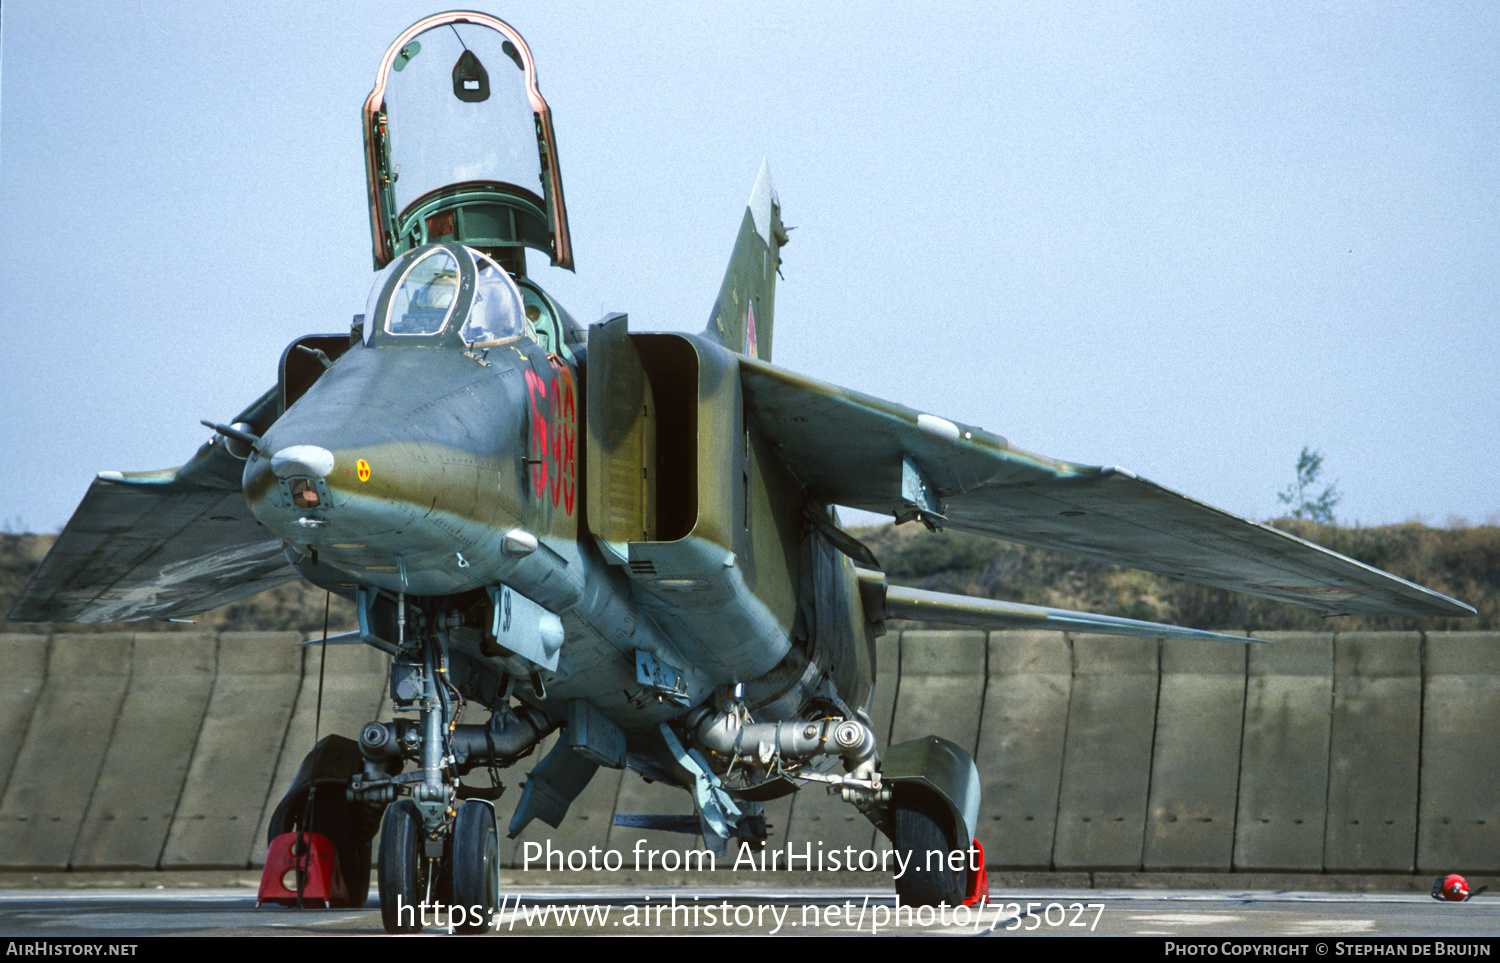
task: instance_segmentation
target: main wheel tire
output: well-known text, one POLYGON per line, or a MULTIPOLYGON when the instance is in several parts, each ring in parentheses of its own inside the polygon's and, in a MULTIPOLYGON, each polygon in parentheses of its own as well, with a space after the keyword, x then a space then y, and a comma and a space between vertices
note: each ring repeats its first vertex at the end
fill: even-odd
POLYGON ((382 823, 378 878, 382 922, 387 933, 416 933, 423 928, 423 911, 420 905, 425 899, 427 861, 423 851, 423 828, 419 812, 412 801, 404 799, 391 804, 387 809, 382 823))
POLYGON ((966 897, 967 869, 951 869, 950 855, 956 848, 951 830, 952 817, 943 803, 927 792, 915 792, 898 795, 892 819, 895 846, 905 863, 906 871, 894 880, 896 891, 901 902, 908 905, 960 905, 966 897))
POLYGON ((498 904, 498 833, 492 808, 484 802, 470 799, 464 802, 458 812, 451 845, 452 913, 457 916, 458 906, 463 908, 464 921, 455 927, 459 933, 481 933, 487 931, 498 904))

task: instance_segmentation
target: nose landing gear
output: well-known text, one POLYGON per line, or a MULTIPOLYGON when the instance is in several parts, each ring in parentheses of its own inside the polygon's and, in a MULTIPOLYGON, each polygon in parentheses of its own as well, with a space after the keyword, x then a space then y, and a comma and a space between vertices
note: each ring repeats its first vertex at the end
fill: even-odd
POLYGON ((387 804, 382 824, 378 881, 383 924, 388 933, 414 933, 430 925, 472 934, 487 930, 498 907, 499 840, 494 809, 489 798, 473 798, 481 791, 460 787, 458 778, 476 766, 504 767, 530 753, 538 742, 559 725, 533 706, 510 704, 506 687, 483 698, 495 706, 488 724, 460 725, 456 722, 477 670, 459 650, 450 660, 448 638, 440 620, 419 616, 419 639, 408 646, 402 618, 391 674, 391 692, 397 711, 417 711, 419 719, 366 724, 359 743, 365 770, 351 781, 350 797, 373 805, 387 804), (418 769, 402 773, 406 760, 417 762, 418 769))

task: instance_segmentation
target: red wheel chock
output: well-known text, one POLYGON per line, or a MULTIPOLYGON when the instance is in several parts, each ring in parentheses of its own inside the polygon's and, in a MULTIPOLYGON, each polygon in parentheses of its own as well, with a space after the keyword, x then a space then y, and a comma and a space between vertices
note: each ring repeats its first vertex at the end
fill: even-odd
POLYGON ((976 838, 973 842, 973 867, 970 873, 968 894, 963 903, 966 906, 974 906, 986 901, 989 895, 989 887, 982 845, 976 838))
POLYGON ((271 843, 262 875, 257 904, 272 902, 287 906, 307 906, 317 904, 324 906, 347 905, 349 901, 348 891, 340 871, 335 845, 326 837, 316 833, 290 832, 276 837, 271 843))

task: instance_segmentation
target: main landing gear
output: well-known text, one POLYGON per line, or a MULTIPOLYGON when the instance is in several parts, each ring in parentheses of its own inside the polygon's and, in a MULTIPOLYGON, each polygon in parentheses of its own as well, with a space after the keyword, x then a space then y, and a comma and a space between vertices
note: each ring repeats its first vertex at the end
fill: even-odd
POLYGON ((957 905, 964 903, 969 894, 967 860, 956 868, 950 855, 959 849, 953 837, 952 817, 943 811, 942 805, 934 796, 923 792, 897 793, 890 816, 893 832, 892 841, 907 871, 893 879, 899 901, 906 905, 957 905))

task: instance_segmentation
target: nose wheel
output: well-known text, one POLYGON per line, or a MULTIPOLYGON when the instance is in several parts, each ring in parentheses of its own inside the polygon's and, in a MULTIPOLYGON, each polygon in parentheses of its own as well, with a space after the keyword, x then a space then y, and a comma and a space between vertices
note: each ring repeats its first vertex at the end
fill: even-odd
POLYGON ((482 933, 488 930, 498 904, 498 832, 492 807, 483 800, 467 800, 461 805, 441 860, 427 857, 427 839, 418 808, 411 800, 400 800, 388 807, 382 825, 378 879, 383 926, 388 933, 416 933, 422 930, 427 919, 451 924, 457 933, 482 933), (440 912, 437 903, 447 903, 447 913, 440 912))
POLYGON ((498 833, 492 807, 482 800, 467 800, 460 807, 454 830, 452 844, 452 896, 454 907, 455 929, 461 933, 477 933, 486 931, 498 906, 498 833), (460 906, 463 910, 461 922, 459 910, 460 906))
POLYGON ((425 905, 428 901, 427 886, 432 870, 424 851, 425 834, 419 812, 412 800, 402 799, 388 806, 382 823, 378 872, 378 883, 383 926, 388 933, 415 933, 422 931, 425 905))

